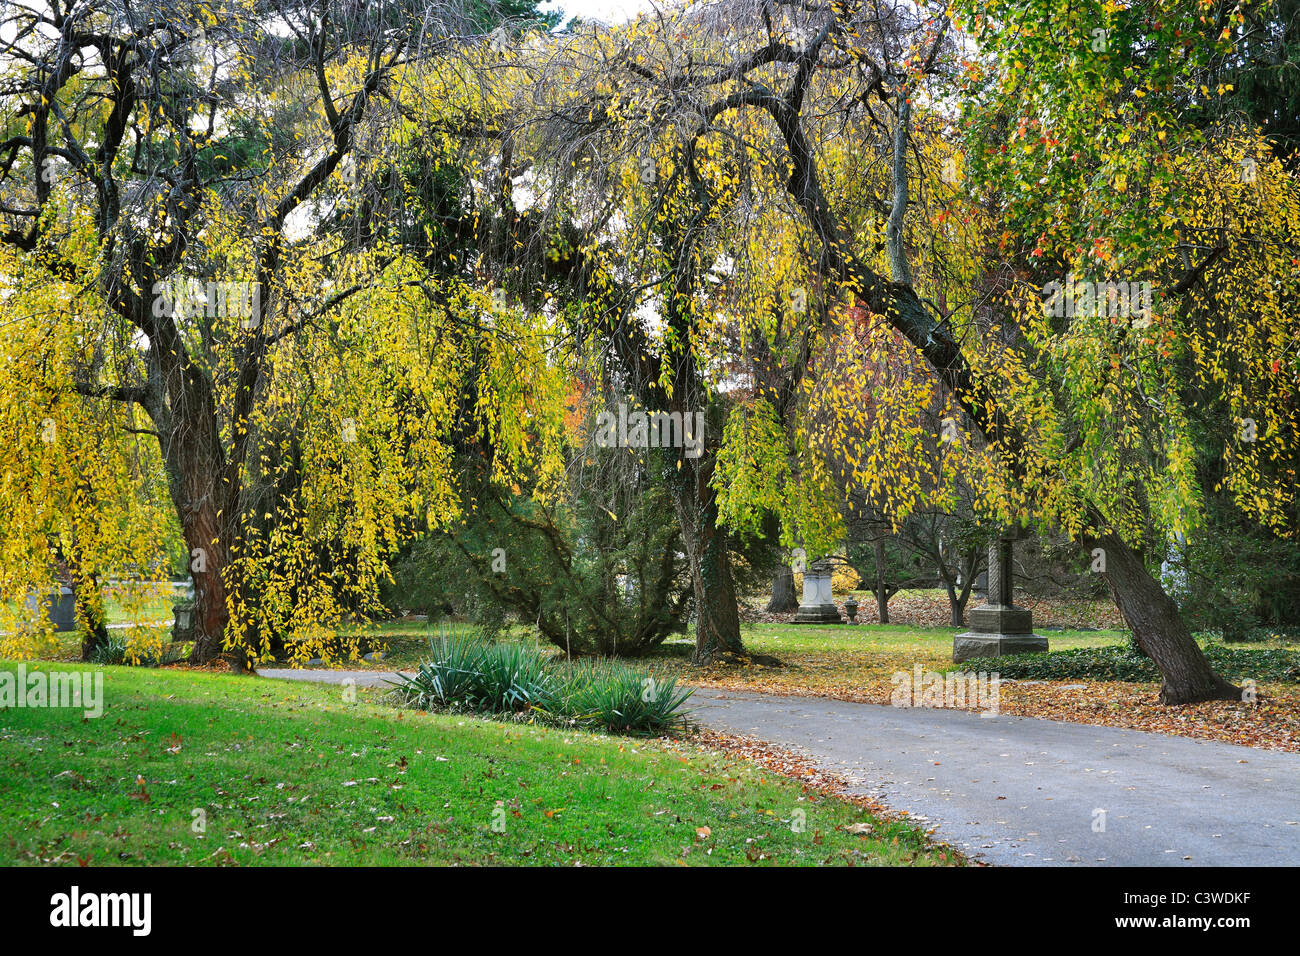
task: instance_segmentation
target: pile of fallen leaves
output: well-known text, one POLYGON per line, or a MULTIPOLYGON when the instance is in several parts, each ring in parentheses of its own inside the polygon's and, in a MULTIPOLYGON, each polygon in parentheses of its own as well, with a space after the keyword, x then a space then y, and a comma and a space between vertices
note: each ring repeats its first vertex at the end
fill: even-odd
POLYGON ((1075 683, 1055 682, 1003 682, 1000 691, 1000 709, 1003 713, 1111 726, 1197 738, 1291 752, 1300 752, 1300 688, 1284 685, 1260 684, 1259 698, 1255 702, 1225 701, 1169 706, 1158 703, 1159 684, 1151 683, 1093 682, 1075 683))

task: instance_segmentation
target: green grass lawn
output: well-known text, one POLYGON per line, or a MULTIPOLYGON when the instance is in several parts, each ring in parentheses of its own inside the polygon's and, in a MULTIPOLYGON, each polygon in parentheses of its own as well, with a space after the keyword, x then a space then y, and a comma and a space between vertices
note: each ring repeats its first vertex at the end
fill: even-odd
MULTIPOLYGON (((962 629, 947 627, 926 628, 875 624, 828 626, 758 623, 742 626, 742 638, 748 650, 784 659, 793 655, 819 654, 884 657, 912 660, 951 658, 953 635, 962 629)), ((385 660, 380 666, 397 669, 410 668, 427 659, 430 640, 448 632, 450 628, 467 629, 462 625, 448 625, 418 621, 399 621, 379 624, 357 630, 368 641, 386 648, 385 660)), ((1121 644, 1126 636, 1120 631, 1053 631, 1045 631, 1053 650, 1121 644)), ((648 660, 687 658, 695 646, 692 638, 680 635, 664 643, 648 660)), ((515 625, 498 639, 531 643, 540 641, 534 628, 515 625)))
MULTIPOLYGON (((770 623, 744 624, 741 637, 750 651, 781 657, 793 654, 853 654, 866 652, 870 654, 935 659, 951 654, 953 636, 960 628, 925 628, 896 625, 816 626, 770 623)), ((477 633, 477 629, 463 624, 430 623, 418 620, 401 620, 343 629, 342 633, 361 637, 365 649, 380 647, 386 649, 383 663, 354 663, 348 666, 369 668, 410 669, 428 658, 429 642, 451 631, 477 633)), ((1124 631, 1070 631, 1044 630, 1053 650, 1112 645, 1124 641, 1124 631)), ((649 659, 688 657, 694 646, 693 638, 678 634, 650 655, 649 659)), ((540 639, 534 627, 513 624, 497 639, 553 647, 540 639)), ((80 633, 56 634, 57 644, 52 656, 73 660, 80 653, 80 633)))
POLYGON ((933 864, 953 861, 951 852, 930 845, 915 826, 881 820, 841 800, 808 797, 799 784, 745 762, 713 755, 684 756, 661 742, 571 732, 467 717, 398 711, 373 692, 359 690, 353 704, 339 688, 191 671, 106 667, 104 717, 84 720, 79 710, 17 708, 0 711, 0 864, 662 864, 933 864), (206 833, 195 832, 196 810, 206 815, 206 833), (846 831, 853 824, 869 824, 867 835, 846 831))
MULTIPOLYGON (((910 662, 951 662, 953 636, 966 628, 871 624, 823 626, 767 622, 742 625, 742 638, 748 650, 784 659, 808 655, 899 660, 910 662)), ((385 661, 379 666, 399 669, 415 666, 428 656, 429 641, 453 630, 473 632, 473 628, 463 625, 404 620, 377 624, 355 630, 370 643, 387 648, 385 661)), ((1048 629, 1038 629, 1048 639, 1051 651, 1114 646, 1126 643, 1127 631, 1048 629)), ((666 641, 647 660, 687 658, 695 645, 692 636, 678 635, 666 641)), ((540 643, 535 628, 515 624, 500 636, 499 640, 540 643)), ((1300 651, 1300 642, 1280 638, 1238 645, 1243 648, 1276 648, 1300 651)))

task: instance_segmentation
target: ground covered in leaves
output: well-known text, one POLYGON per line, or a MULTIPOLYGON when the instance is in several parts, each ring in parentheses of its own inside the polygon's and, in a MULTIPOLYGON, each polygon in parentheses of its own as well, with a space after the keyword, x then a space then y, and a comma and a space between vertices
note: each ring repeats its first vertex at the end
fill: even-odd
MULTIPOLYGON (((951 667, 952 629, 906 631, 872 627, 786 627, 758 624, 747 633, 747 648, 781 658, 782 667, 727 663, 704 669, 690 669, 680 663, 682 678, 700 686, 888 704, 895 687, 893 675, 920 667, 929 672, 951 667)), ((1217 702, 1167 707, 1158 703, 1159 683, 1095 680, 1006 680, 1000 684, 999 702, 1002 713, 1166 733, 1300 753, 1300 688, 1293 684, 1259 681, 1256 702, 1217 702)), ((1048 634, 1052 649, 1102 646, 1121 643, 1123 636, 1114 632, 1062 631, 1048 634)))

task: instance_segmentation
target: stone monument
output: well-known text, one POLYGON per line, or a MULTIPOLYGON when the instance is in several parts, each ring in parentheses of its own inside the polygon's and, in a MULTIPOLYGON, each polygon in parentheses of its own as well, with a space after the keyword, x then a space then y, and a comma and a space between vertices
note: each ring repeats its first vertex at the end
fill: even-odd
POLYGON ((184 642, 193 640, 195 631, 195 615, 194 586, 193 581, 189 580, 181 589, 177 599, 173 604, 174 621, 172 631, 172 642, 184 642))
POLYGON ((66 584, 60 584, 55 588, 42 594, 33 593, 27 597, 27 606, 34 615, 46 617, 51 623, 55 632, 63 632, 75 630, 77 625, 76 620, 75 591, 66 584))
POLYGON ((803 575, 803 596, 793 623, 802 624, 838 624, 843 623, 832 596, 832 567, 829 561, 823 559, 810 563, 803 575))
POLYGON ((1024 653, 1045 652, 1049 649, 1047 638, 1033 633, 1032 613, 1029 609, 1013 605, 1013 538, 1003 534, 989 548, 988 573, 988 596, 985 604, 971 610, 969 617, 971 630, 954 636, 953 661, 960 662, 972 659, 1024 653))

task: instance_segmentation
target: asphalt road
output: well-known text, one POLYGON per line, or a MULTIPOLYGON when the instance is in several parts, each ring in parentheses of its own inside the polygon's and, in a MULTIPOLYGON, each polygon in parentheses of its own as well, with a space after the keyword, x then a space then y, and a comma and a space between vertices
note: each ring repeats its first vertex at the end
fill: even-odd
POLYGON ((960 710, 912 708, 701 689, 690 700, 696 719, 709 728, 752 736, 811 755, 821 766, 855 783, 855 788, 936 827, 936 837, 999 865, 1188 866, 1300 865, 1300 755, 1114 728, 1001 715, 992 718, 960 710))

